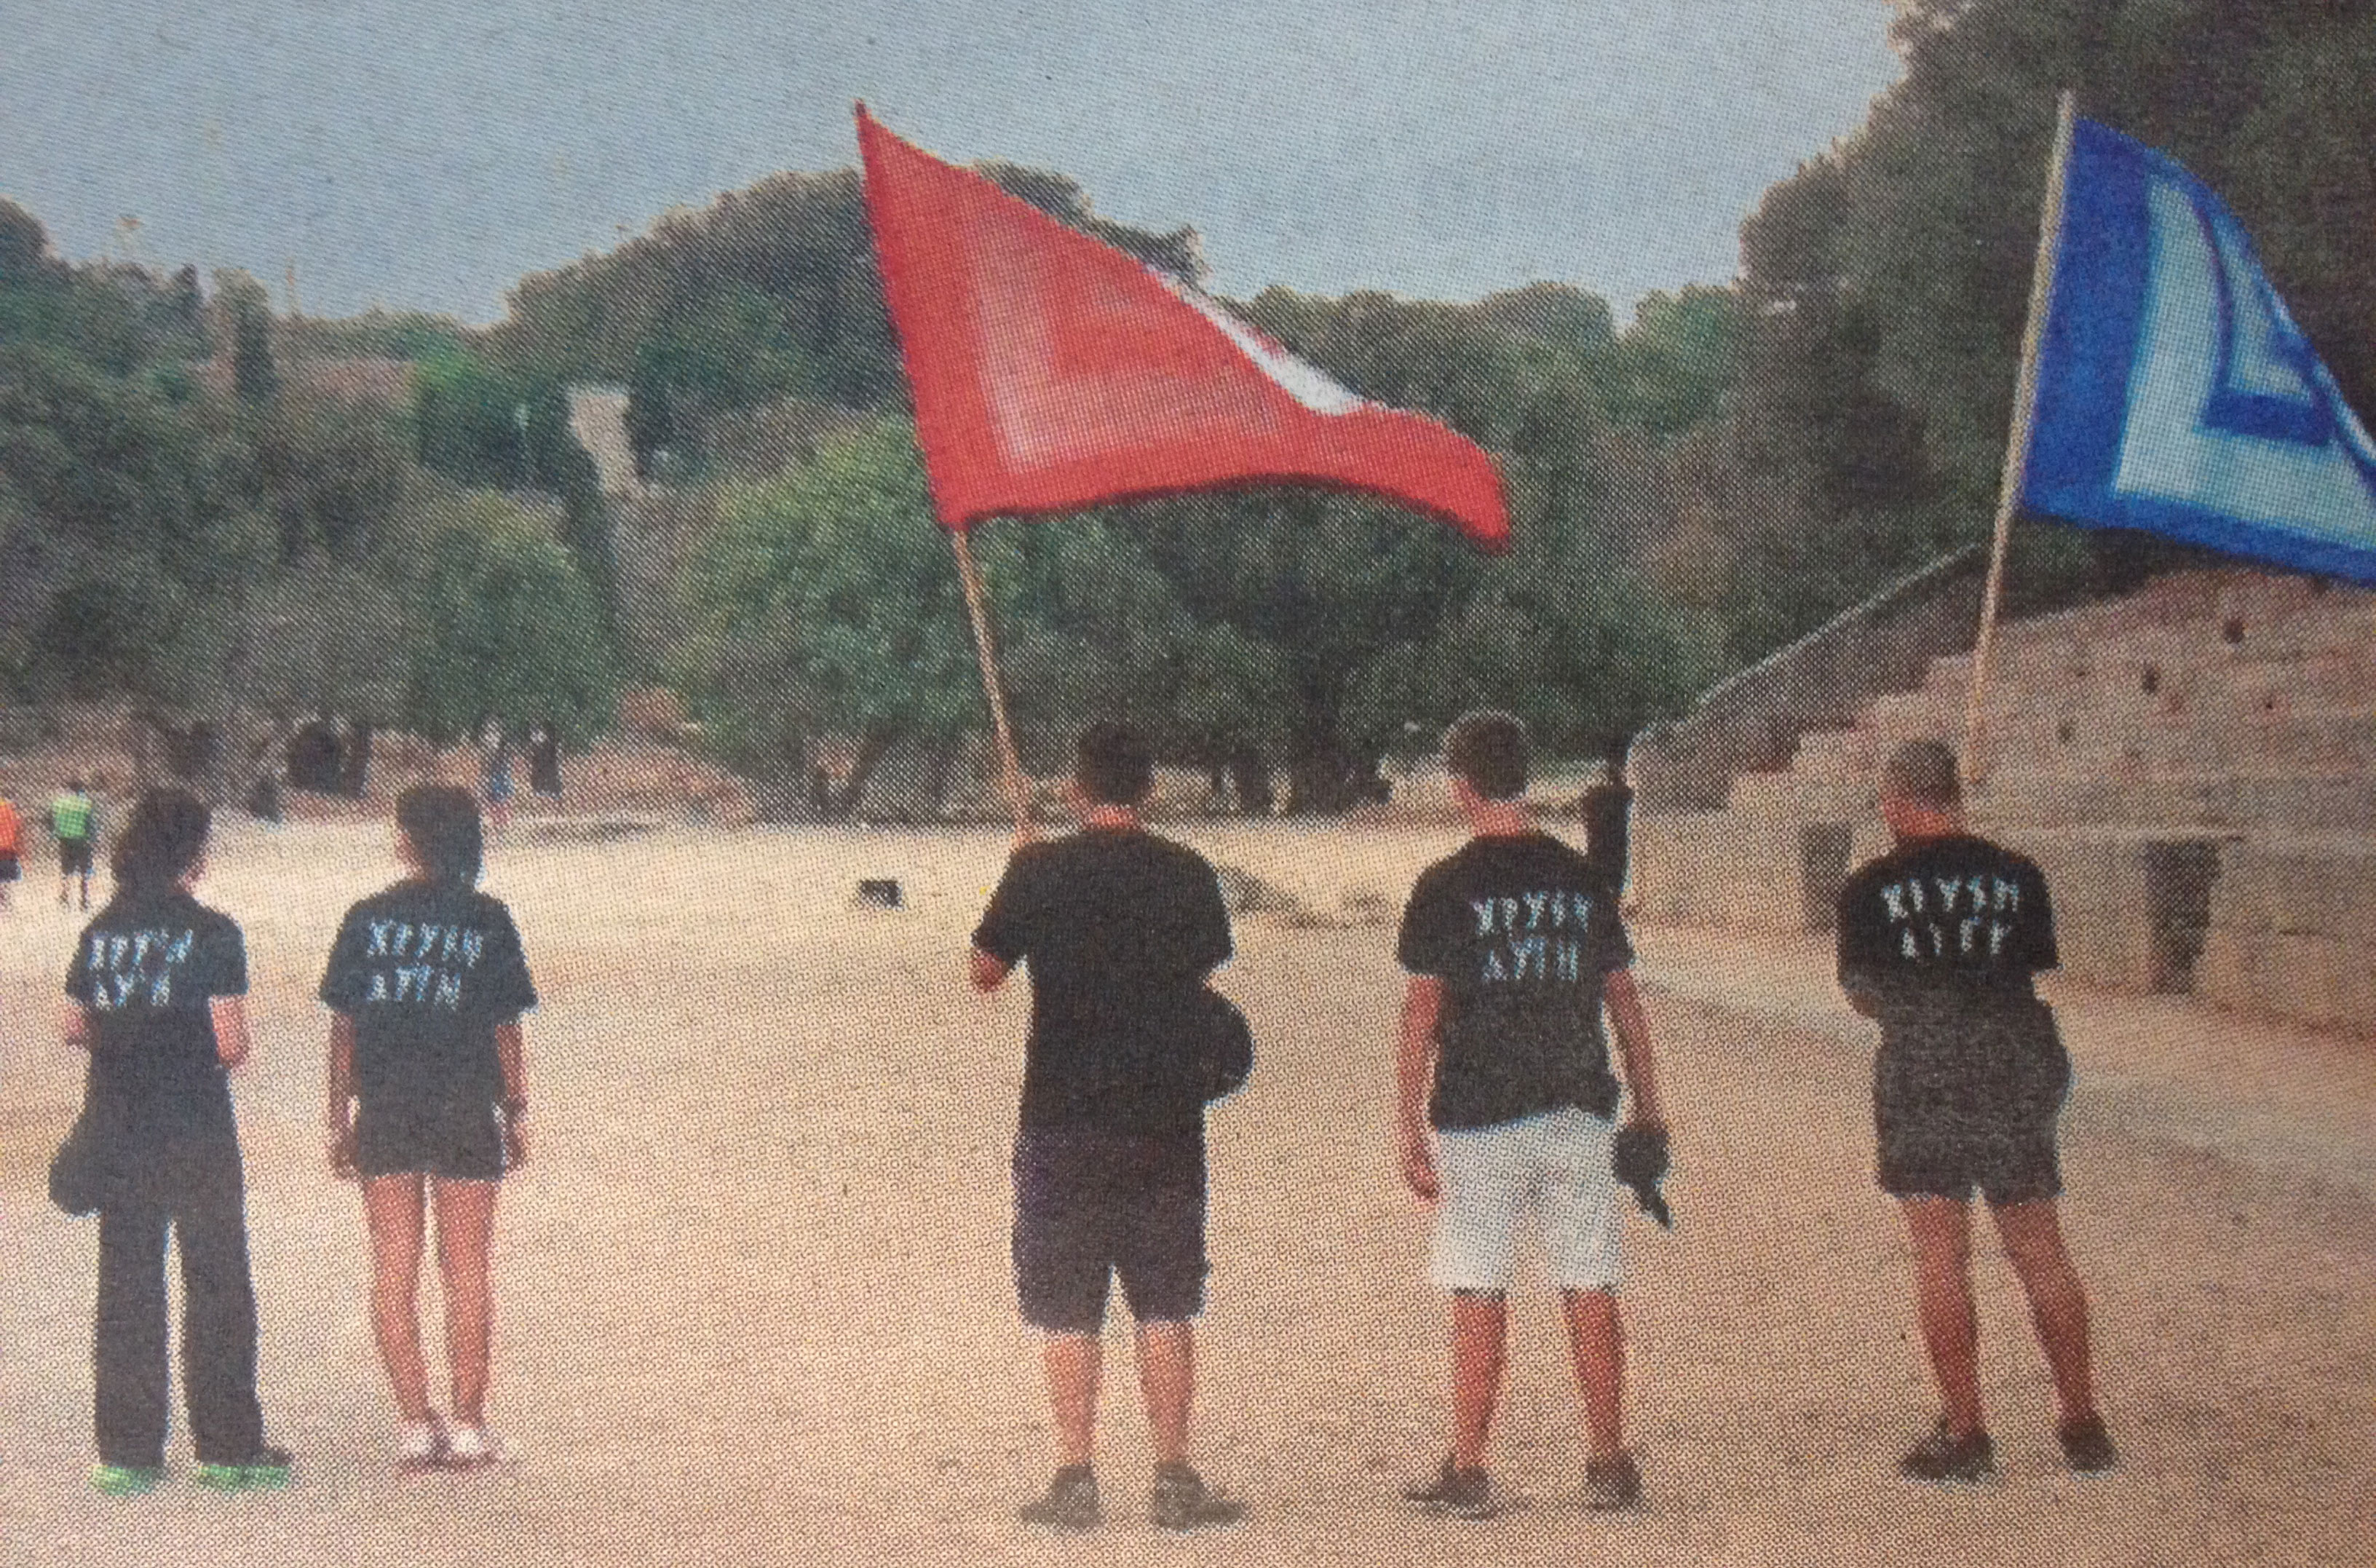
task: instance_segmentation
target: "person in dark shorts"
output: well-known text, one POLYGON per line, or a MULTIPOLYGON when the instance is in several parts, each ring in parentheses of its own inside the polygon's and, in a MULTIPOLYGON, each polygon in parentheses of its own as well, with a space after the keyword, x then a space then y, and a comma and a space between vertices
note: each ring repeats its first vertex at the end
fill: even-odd
POLYGON ((77 778, 53 801, 50 810, 52 831, 56 841, 60 872, 59 908, 67 908, 72 886, 79 880, 80 908, 87 911, 90 908, 89 888, 92 874, 96 809, 83 780, 77 778))
POLYGON ((332 1011, 327 1075, 327 1127, 333 1170, 361 1182, 373 1261, 372 1309, 377 1342, 398 1412, 398 1469, 480 1469, 504 1454, 485 1422, 492 1319, 489 1254, 498 1183, 527 1158, 523 1014, 538 1001, 517 929, 504 903, 478 890, 483 836, 476 802, 458 786, 427 785, 407 789, 397 801, 397 853, 408 874, 394 885, 354 905, 340 926, 319 992, 332 1011), (426 1206, 434 1206, 448 1350, 453 1423, 449 1429, 431 1408, 416 1306, 426 1206))
POLYGON ((1944 1408, 1937 1426, 1905 1456, 1899 1468, 1909 1479, 1974 1481, 1994 1472, 1993 1445, 1983 1420, 1977 1372, 1977 1326, 1969 1273, 1970 1199, 1984 1198, 2024 1289, 2059 1394, 2061 1446, 2073 1471, 2109 1469, 2116 1455, 2093 1396, 2087 1301, 2059 1227, 2057 1123, 2072 1072, 2050 1010, 2036 994, 2032 977, 2059 964, 2048 885, 2034 862, 1966 830, 1955 755, 1941 742, 1913 741, 1896 749, 1883 769, 1879 804, 1895 847, 1852 873, 1838 899, 1838 979, 1852 1005, 1882 1025, 1873 1084, 1880 1186, 1901 1204, 1913 1246, 1919 1322, 1944 1408))
POLYGON ((1145 831, 1136 810, 1153 783, 1147 742, 1128 726, 1097 722, 1079 736, 1068 798, 1084 824, 1075 836, 1018 846, 972 938, 971 981, 979 992, 996 990, 1018 963, 1028 963, 1033 1005, 1013 1165, 1016 1198, 1013 1256, 1023 1318, 1045 1336, 1043 1360, 1058 1436, 1059 1467, 1045 1493, 1020 1509, 1025 1523, 1087 1529, 1101 1516, 1091 1461, 1106 1306, 1114 1276, 1137 1323, 1135 1345, 1156 1459, 1149 1515, 1159 1527, 1184 1529, 1234 1522, 1243 1505, 1207 1489, 1189 1461, 1188 1430, 1194 1386, 1194 1320, 1203 1309, 1207 1270, 1204 1057, 1207 974, 1234 953, 1230 921, 1214 867, 1190 849, 1145 831))
POLYGON ((1622 1227, 1615 1169, 1626 1143, 1655 1149, 1662 1170, 1666 1134, 1647 1025, 1629 968, 1634 956, 1608 871, 1537 826, 1524 801, 1531 760, 1524 726, 1504 713, 1467 715, 1445 735, 1443 760, 1473 836, 1466 847, 1421 873, 1407 905, 1396 952, 1408 975, 1398 1042, 1396 1134, 1405 1183, 1437 1212, 1433 1276, 1451 1297, 1452 1435, 1439 1475, 1404 1493, 1423 1510, 1476 1518, 1497 1511, 1484 1460, 1504 1365, 1510 1286, 1520 1231, 1538 1234, 1562 1305, 1589 1443, 1583 1501, 1597 1511, 1633 1507, 1641 1493, 1637 1462, 1622 1443, 1623 1349, 1618 1303, 1622 1227), (1606 1005, 1633 1101, 1622 1133, 1615 1121, 1622 1095, 1601 1025, 1606 1005))
POLYGON ((1631 743, 1631 735, 1613 736, 1606 754, 1605 774, 1584 790, 1577 801, 1577 812, 1583 822, 1587 857, 1599 868, 1622 899, 1630 872, 1630 821, 1634 794, 1624 777, 1623 764, 1631 743))
POLYGON ((115 895, 80 935, 66 978, 69 1039, 89 1051, 85 1115, 96 1136, 99 1273, 94 1348, 95 1489, 111 1496, 145 1492, 162 1480, 170 1402, 166 1256, 169 1235, 178 1238, 184 1287, 183 1377, 200 1485, 222 1491, 277 1487, 290 1479, 291 1455, 265 1443, 256 1384, 258 1323, 244 1214, 244 1170, 227 1073, 249 1057, 244 940, 236 922, 194 899, 210 825, 208 808, 184 790, 152 790, 138 801, 114 851, 115 895))

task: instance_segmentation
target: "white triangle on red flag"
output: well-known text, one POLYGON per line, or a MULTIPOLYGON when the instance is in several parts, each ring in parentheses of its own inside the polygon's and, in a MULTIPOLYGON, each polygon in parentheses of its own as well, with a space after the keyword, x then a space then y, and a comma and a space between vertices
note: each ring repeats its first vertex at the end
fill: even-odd
POLYGON ((885 130, 858 107, 867 207, 887 299, 914 396, 918 432, 940 522, 956 529, 996 516, 1032 517, 1128 499, 1275 481, 1318 483, 1377 495, 1433 514, 1487 548, 1507 548, 1509 521, 1500 477, 1488 453, 1436 421, 1358 398, 1190 286, 1068 227, 980 176, 940 161, 885 130))

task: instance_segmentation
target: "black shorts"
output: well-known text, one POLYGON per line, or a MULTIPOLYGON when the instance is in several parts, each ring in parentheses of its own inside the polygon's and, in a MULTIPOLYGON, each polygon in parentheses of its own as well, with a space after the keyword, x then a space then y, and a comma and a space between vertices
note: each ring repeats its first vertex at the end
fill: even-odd
POLYGON ((367 1102, 359 1108, 356 1124, 356 1161, 359 1173, 365 1178, 401 1174, 420 1174, 446 1180, 499 1182, 505 1170, 504 1143, 496 1109, 492 1103, 411 1102, 375 1106, 367 1102))
POLYGON ((13 882, 20 879, 21 873, 19 856, 14 851, 0 854, 0 882, 13 882))
POLYGON ((87 838, 63 838, 57 842, 61 876, 89 875, 93 868, 91 842, 87 838))
POLYGON ((1206 1251, 1206 1167, 1202 1130, 1153 1134, 1118 1133, 1092 1127, 1023 1128, 1013 1153, 1016 1202, 1013 1256, 1022 1317, 1033 1326, 1051 1334, 1097 1334, 1103 1326, 1111 1277, 1118 1273, 1129 1309, 1138 1322, 1185 1322, 1202 1312, 1208 1263, 1206 1251))
POLYGON ((1892 1033, 1876 1061, 1874 1098, 1879 1185, 1892 1196, 1969 1200, 1976 1192, 1995 1208, 2057 1197, 2063 1191, 2059 1163, 2058 1122, 2070 1082, 2070 1062, 2046 1007, 2035 1004, 2002 1016, 1982 1017, 1892 1033))

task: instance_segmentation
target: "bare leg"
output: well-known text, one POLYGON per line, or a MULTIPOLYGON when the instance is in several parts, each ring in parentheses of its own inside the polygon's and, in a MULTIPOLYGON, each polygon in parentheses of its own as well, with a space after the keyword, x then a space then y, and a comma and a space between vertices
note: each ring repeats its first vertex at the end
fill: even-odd
POLYGON ((1096 1335, 1050 1335, 1043 1345, 1043 1363, 1058 1439, 1060 1466, 1087 1465, 1090 1462, 1101 1369, 1101 1341, 1096 1335))
POLYGON ((2051 1199, 1999 1208, 1994 1216, 1999 1232, 2027 1297, 2036 1329, 2056 1385, 2062 1420, 2067 1423, 2097 1414, 2090 1360, 2089 1311, 2084 1289, 2062 1239, 2055 1203, 2051 1199))
POLYGON ((1584 1404, 1590 1455, 1608 1459, 1622 1451, 1624 1352, 1621 1318, 1613 1294, 1605 1290, 1569 1290, 1562 1295, 1574 1372, 1584 1404))
POLYGON ((1194 1394, 1194 1327, 1190 1322, 1141 1323, 1136 1329, 1136 1351, 1143 1396, 1148 1420, 1155 1461, 1158 1464, 1185 1463, 1188 1456, 1190 1422, 1194 1394))
POLYGON ((440 1180, 434 1182, 437 1253, 442 1282, 454 1417, 465 1426, 482 1426, 489 1375, 492 1311, 489 1257, 497 1182, 440 1180))
POLYGON ((1918 1318, 1942 1397, 1950 1435, 1965 1438, 1983 1429, 1977 1365, 1977 1320, 1969 1275, 1969 1204, 1959 1200, 1924 1197, 1901 1200, 1913 1247, 1918 1318))
POLYGON ((1498 1400, 1505 1357, 1507 1305, 1502 1293, 1455 1292, 1453 1301, 1453 1459, 1460 1469, 1482 1467, 1498 1400))
POLYGON ((417 1312, 417 1290, 423 1236, 423 1178, 417 1174, 374 1177, 363 1182, 363 1201, 373 1262, 372 1305, 375 1339, 400 1418, 409 1422, 427 1420, 430 1414, 417 1312))

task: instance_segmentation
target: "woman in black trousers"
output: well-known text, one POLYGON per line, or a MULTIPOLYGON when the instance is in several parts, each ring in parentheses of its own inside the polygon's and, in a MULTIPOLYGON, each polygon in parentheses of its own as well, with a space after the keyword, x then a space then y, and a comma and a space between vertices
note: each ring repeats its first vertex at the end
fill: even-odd
POLYGON ((255 1387, 257 1324, 244 1218, 244 1176, 227 1073, 248 1056, 244 938, 232 920, 198 903, 189 891, 203 871, 209 812, 185 790, 155 790, 139 800, 114 849, 115 896, 81 934, 67 975, 68 1039, 90 1051, 86 1114, 94 1139, 100 1207, 99 1276, 94 1347, 95 1488, 112 1496, 148 1491, 163 1478, 170 1397, 165 1258, 169 1233, 179 1236, 184 1298, 183 1348, 184 1389, 200 1485, 226 1491, 286 1484, 290 1455, 265 1444, 255 1387))

